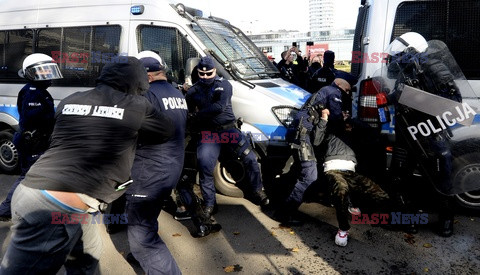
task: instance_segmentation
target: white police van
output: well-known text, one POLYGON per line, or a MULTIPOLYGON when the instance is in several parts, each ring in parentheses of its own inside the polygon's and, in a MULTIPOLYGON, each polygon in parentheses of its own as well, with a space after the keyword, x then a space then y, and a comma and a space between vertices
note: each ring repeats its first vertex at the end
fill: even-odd
MULTIPOLYGON (((416 32, 420 34, 427 40, 440 40, 445 42, 472 88, 473 94, 463 95, 463 102, 467 102, 475 111, 476 115, 471 126, 467 127, 453 127, 452 152, 454 158, 452 176, 451 181, 458 185, 470 183, 480 183, 480 115, 480 67, 478 63, 480 59, 480 33, 477 28, 480 24, 480 1, 472 0, 447 0, 437 1, 419 0, 362 0, 358 15, 353 47, 351 73, 358 77, 359 81, 354 90, 352 115, 367 126, 359 130, 362 136, 361 147, 364 155, 370 155, 369 164, 374 164, 368 169, 371 174, 382 170, 381 167, 389 167, 392 155, 390 150, 395 138, 394 124, 395 122, 394 111, 390 105, 391 123, 380 123, 376 97, 378 84, 375 79, 375 74, 386 65, 386 56, 385 49, 397 37, 408 32, 416 32)), ((456 194, 457 201, 464 206, 480 209, 480 190, 456 194)))
MULTIPOLYGON (((48 1, 34 0, 21 1, 5 0, 0 4, 0 169, 4 172, 14 171, 18 165, 18 154, 11 140, 14 132, 18 127, 18 115, 16 107, 17 94, 25 83, 17 74, 25 57, 32 53, 44 53, 53 57, 58 63, 64 78, 54 81, 49 90, 56 102, 74 92, 89 89, 94 86, 103 64, 110 62, 121 62, 123 55, 136 55, 139 51, 150 50, 157 51, 169 67, 168 77, 172 82, 183 84, 191 73, 193 61, 202 56, 211 55, 216 58, 218 74, 229 80, 233 87, 233 108, 236 116, 243 118, 242 131, 250 132, 255 145, 255 150, 265 167, 274 167, 270 164, 285 162, 288 152, 285 141, 286 129, 290 120, 290 107, 300 107, 310 95, 300 88, 279 78, 279 72, 243 32, 222 19, 202 16, 202 12, 179 4, 170 4, 166 1, 156 0, 131 1, 127 0, 87 0, 83 1, 63 0, 52 0, 48 1)), ((243 196, 242 192, 234 185, 245 177, 237 163, 229 165, 238 173, 227 173, 226 164, 219 163, 216 168, 216 185, 219 191, 232 196, 243 196)))

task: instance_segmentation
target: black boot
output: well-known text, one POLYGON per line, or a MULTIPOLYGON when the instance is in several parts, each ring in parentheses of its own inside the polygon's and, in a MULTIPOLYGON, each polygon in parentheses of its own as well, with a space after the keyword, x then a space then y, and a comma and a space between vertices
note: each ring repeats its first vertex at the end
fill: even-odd
POLYGON ((222 228, 220 224, 202 224, 204 223, 197 225, 197 231, 194 235, 194 237, 198 238, 207 236, 208 235, 211 233, 214 233, 219 232, 222 228))
POLYGON ((439 235, 443 237, 449 237, 453 235, 453 226, 454 222, 453 219, 440 219, 439 222, 439 235))
POLYGON ((278 221, 283 225, 288 226, 298 226, 303 225, 304 222, 297 217, 297 212, 299 205, 295 203, 288 203, 286 202, 276 210, 274 215, 274 219, 278 221))
POLYGON ((261 206, 262 207, 268 206, 270 202, 269 199, 263 189, 259 189, 261 190, 258 190, 253 193, 253 202, 256 204, 261 206))

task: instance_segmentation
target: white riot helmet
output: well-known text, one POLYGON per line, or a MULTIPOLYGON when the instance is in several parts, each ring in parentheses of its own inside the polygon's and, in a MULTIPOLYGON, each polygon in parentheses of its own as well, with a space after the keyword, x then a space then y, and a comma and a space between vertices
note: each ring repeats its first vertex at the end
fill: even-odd
POLYGON ((48 80, 59 79, 64 78, 58 66, 53 59, 53 58, 45 54, 38 53, 34 53, 26 57, 23 63, 22 69, 18 71, 19 76, 23 77, 31 81, 43 81, 48 80))
POLYGON ((424 37, 418 33, 414 32, 407 32, 398 37, 387 47, 386 52, 391 56, 407 51, 407 49, 414 50, 419 53, 423 52, 428 48, 428 44, 424 37))
POLYGON ((148 51, 143 51, 137 54, 136 58, 142 61, 141 59, 144 58, 152 58, 156 59, 159 63, 155 66, 155 69, 149 70, 148 68, 147 71, 165 71, 167 70, 167 66, 160 56, 156 53, 152 51, 150 51, 146 50, 148 51))

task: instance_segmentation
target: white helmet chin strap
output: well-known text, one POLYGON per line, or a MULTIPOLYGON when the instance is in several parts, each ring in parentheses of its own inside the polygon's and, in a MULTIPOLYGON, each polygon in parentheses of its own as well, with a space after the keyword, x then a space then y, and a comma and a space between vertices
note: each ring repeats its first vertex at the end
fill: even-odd
POLYGON ((407 47, 408 48, 410 44, 405 40, 403 38, 399 37, 397 37, 396 40, 397 40, 407 47))

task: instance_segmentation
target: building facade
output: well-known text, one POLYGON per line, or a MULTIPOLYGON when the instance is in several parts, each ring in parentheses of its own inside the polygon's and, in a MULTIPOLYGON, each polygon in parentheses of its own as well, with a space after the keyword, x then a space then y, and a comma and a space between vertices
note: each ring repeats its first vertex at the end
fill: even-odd
POLYGON ((309 0, 309 9, 308 13, 309 19, 309 32, 304 33, 296 31, 279 30, 262 33, 253 33, 249 35, 250 39, 262 50, 266 50, 267 52, 271 52, 278 63, 282 52, 291 48, 293 42, 296 42, 303 54, 308 54, 311 47, 306 44, 313 44, 313 48, 325 50, 331 50, 335 52, 336 60, 340 60, 347 61, 351 60, 351 55, 354 32, 354 29, 343 28, 342 25, 344 18, 340 13, 343 6, 333 0, 309 0))

